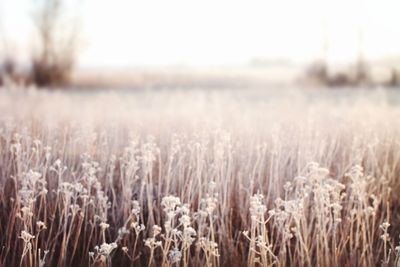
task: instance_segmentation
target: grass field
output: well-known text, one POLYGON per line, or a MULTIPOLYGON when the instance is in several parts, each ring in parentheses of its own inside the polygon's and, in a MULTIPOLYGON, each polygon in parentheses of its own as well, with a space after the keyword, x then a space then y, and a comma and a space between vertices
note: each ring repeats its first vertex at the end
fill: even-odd
POLYGON ((167 89, 163 90, 79 91, 14 90, 0 89, 0 266, 299 266, 399 266, 400 200, 400 91, 369 90, 196 90, 167 89))

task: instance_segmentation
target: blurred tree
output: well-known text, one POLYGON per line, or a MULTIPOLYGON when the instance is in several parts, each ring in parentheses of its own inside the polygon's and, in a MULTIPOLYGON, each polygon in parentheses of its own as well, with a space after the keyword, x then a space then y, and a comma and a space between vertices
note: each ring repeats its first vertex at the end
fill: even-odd
POLYGON ((37 0, 34 7, 33 20, 34 25, 37 31, 37 42, 32 59, 32 79, 37 85, 42 86, 64 85, 68 82, 75 62, 76 53, 78 42, 77 22, 76 18, 64 21, 65 10, 67 1, 63 0, 37 0))
POLYGON ((398 71, 393 67, 391 70, 390 80, 389 81, 388 85, 392 87, 396 87, 400 85, 400 79, 398 71))

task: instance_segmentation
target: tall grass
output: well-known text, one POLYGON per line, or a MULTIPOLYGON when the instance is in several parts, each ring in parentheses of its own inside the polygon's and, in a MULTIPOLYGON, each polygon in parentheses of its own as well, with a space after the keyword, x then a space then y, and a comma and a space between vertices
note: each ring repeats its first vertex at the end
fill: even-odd
POLYGON ((5 90, 0 93, 0 266, 307 266, 400 266, 399 262, 400 122, 400 107, 389 104, 385 94, 360 95, 344 98, 319 95, 317 102, 300 93, 276 95, 262 91, 230 92, 173 91, 126 93, 67 93, 5 90))

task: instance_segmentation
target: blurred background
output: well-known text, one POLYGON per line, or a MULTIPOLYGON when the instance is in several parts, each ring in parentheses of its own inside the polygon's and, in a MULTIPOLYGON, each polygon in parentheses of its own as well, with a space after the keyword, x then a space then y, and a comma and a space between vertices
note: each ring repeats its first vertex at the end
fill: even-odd
POLYGON ((393 0, 375 1, 371 0, 225 1, 194 1, 172 0, 168 1, 96 0, 0 0, 0 84, 4 86, 32 86, 52 88, 157 88, 161 87, 198 88, 300 87, 305 88, 327 88, 338 87, 355 88, 398 87, 400 83, 400 19, 400 2, 393 0))

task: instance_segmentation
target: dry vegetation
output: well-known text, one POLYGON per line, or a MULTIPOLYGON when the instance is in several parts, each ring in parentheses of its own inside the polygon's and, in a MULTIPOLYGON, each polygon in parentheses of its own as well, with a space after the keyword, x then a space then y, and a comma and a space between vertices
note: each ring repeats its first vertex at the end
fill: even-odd
POLYGON ((122 93, 76 93, 2 90, 0 94, 0 266, 278 266, 398 266, 399 221, 400 159, 400 107, 389 104, 385 92, 371 93, 364 97, 359 94, 347 98, 299 93, 283 93, 256 91, 233 91, 191 92, 171 91, 122 93))

